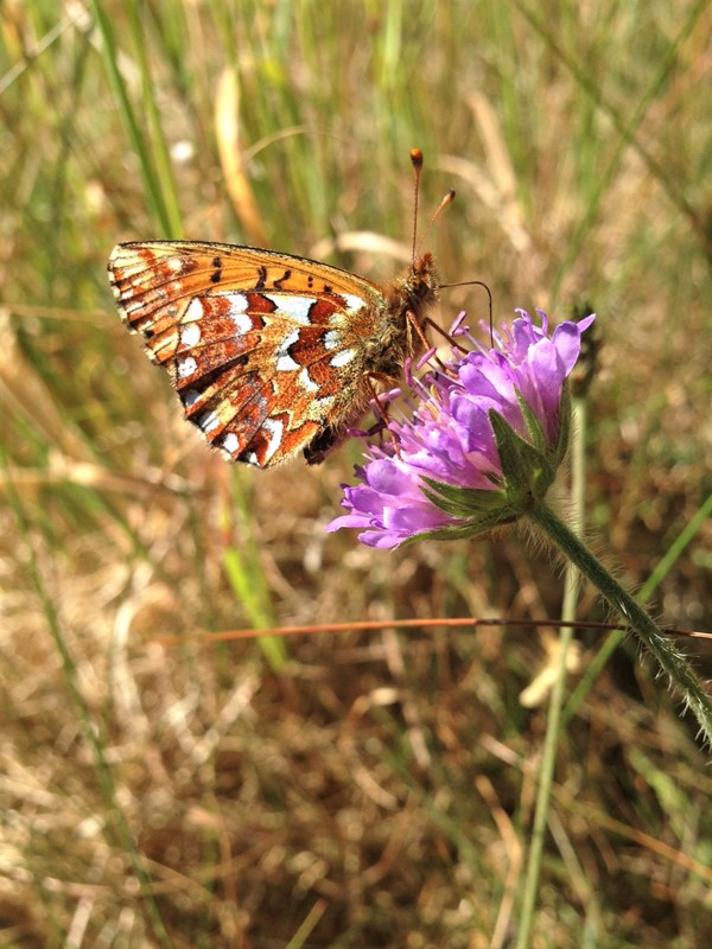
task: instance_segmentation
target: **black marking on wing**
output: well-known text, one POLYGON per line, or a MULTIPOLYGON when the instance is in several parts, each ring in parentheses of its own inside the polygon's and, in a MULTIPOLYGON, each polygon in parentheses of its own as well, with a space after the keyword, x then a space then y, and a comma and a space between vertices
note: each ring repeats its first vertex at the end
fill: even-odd
POLYGON ((282 277, 277 279, 273 281, 273 287, 276 289, 282 289, 281 285, 284 281, 289 279, 291 277, 292 271, 291 269, 286 269, 284 272, 282 277))
POLYGON ((246 365, 249 361, 249 354, 241 354, 227 360, 186 385, 182 387, 178 387, 180 392, 180 388, 186 388, 195 390, 199 392, 203 392, 219 379, 220 376, 235 368, 246 365))
POLYGON ((343 433, 328 424, 321 429, 303 450, 303 454, 307 464, 314 465, 322 463, 326 456, 330 451, 343 437, 343 433))

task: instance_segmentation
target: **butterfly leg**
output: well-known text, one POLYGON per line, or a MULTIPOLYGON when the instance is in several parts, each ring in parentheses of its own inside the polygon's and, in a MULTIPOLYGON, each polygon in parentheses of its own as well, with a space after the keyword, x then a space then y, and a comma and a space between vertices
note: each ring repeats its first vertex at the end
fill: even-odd
POLYGON ((406 312, 407 322, 408 342, 410 351, 415 352, 415 348, 413 345, 413 335, 417 337, 423 350, 416 368, 421 368, 421 364, 428 362, 432 357, 443 372, 447 372, 446 368, 436 353, 435 347, 433 347, 424 332, 423 325, 429 325, 445 335, 441 328, 431 320, 426 317, 419 319, 415 313, 409 310, 406 312))
MULTIPOLYGON (((382 445, 386 438, 393 440, 397 452, 398 442, 395 433, 388 427, 390 419, 388 410, 388 406, 393 397, 390 393, 378 393, 374 385, 374 380, 387 383, 393 383, 392 377, 382 373, 372 372, 365 377, 372 394, 372 402, 377 420, 364 434, 368 437, 377 434, 382 445), (384 395, 392 396, 384 401, 384 395)), ((401 390, 395 390, 397 396, 401 390)))
POLYGON ((416 334, 424 348, 424 352, 417 365, 419 369, 433 358, 440 371, 446 375, 453 377, 453 370, 444 364, 437 355, 435 347, 430 346, 430 342, 425 335, 423 327, 434 330, 447 340, 452 347, 466 354, 469 350, 459 344, 456 340, 429 317, 418 318, 413 312, 407 311, 409 342, 412 348, 412 332, 416 334))
MULTIPOLYGON (((384 395, 389 397, 390 393, 378 393, 373 383, 373 379, 386 383, 394 381, 390 376, 375 372, 366 374, 365 381, 372 395, 369 403, 373 408, 374 415, 378 417, 376 422, 367 429, 350 427, 346 430, 349 437, 357 437, 366 438, 383 431, 387 426, 389 421, 388 410, 388 403, 392 398, 384 399, 384 395)), ((401 390, 395 390, 397 394, 401 390)))
POLYGON ((354 427, 348 427, 345 431, 348 437, 359 438, 368 438, 380 432, 384 429, 386 424, 383 419, 380 419, 367 429, 365 429, 354 427))
POLYGON ((425 316, 422 320, 422 325, 427 327, 437 332, 448 341, 450 345, 458 349, 463 353, 467 353, 469 351, 457 342, 453 337, 453 336, 443 329, 429 317, 425 316))

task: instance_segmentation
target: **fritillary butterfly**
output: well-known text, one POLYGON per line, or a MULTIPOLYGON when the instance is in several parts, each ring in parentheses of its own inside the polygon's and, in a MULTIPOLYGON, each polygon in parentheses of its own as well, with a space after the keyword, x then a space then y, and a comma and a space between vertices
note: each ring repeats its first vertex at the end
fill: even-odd
MULTIPOLYGON (((373 380, 396 379, 407 357, 415 355, 423 346, 427 307, 437 298, 438 282, 431 254, 415 257, 407 273, 386 288, 326 263, 258 248, 192 241, 149 241, 117 244, 111 255, 107 270, 119 312, 131 331, 142 333, 150 360, 167 368, 188 420, 197 425, 212 446, 222 449, 227 457, 262 468, 272 467, 302 451, 309 464, 319 463, 363 413, 374 392, 373 380)), ((410 154, 416 170, 416 189, 422 154, 416 149, 410 154)))

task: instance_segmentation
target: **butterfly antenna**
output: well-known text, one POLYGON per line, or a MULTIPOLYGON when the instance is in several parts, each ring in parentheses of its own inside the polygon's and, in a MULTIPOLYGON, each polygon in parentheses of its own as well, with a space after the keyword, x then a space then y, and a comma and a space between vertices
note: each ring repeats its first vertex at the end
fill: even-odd
POLYGON ((440 217, 447 207, 449 207, 455 199, 456 193, 454 189, 450 189, 444 196, 428 222, 428 233, 431 231, 434 225, 440 217))
POLYGON ((488 299, 489 317, 489 322, 490 344, 494 347, 493 324, 493 295, 488 285, 482 281, 476 280, 471 281, 461 282, 447 284, 440 284, 438 289, 450 288, 468 286, 480 286, 486 291, 488 299))
POLYGON ((455 189, 450 189, 443 198, 430 219, 430 226, 433 226, 442 213, 453 201, 456 195, 455 189))
POLYGON ((414 207, 413 222, 412 245, 411 264, 414 271, 415 268, 416 253, 417 231, 419 204, 420 182, 423 161, 423 154, 421 149, 417 148, 410 149, 410 157, 414 170, 415 179, 414 182, 414 207))

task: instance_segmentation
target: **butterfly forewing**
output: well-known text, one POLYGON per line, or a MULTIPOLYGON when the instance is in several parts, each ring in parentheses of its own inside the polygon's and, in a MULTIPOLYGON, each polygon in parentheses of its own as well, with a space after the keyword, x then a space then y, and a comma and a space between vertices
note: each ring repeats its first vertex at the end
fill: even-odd
POLYGON ((260 249, 196 242, 150 242, 117 245, 109 262, 110 279, 119 311, 131 330, 142 332, 150 359, 166 367, 179 394, 187 418, 199 427, 209 441, 233 458, 267 468, 295 454, 354 415, 363 404, 366 374, 364 342, 375 337, 386 306, 382 291, 375 284, 325 264, 260 249))

